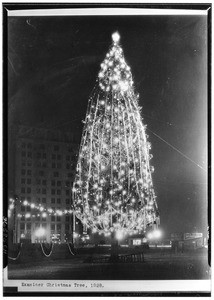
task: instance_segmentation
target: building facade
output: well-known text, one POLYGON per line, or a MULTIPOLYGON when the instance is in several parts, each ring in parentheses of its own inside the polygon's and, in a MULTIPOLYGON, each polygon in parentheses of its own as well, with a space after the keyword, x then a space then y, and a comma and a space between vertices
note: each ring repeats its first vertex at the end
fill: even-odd
POLYGON ((62 243, 72 240, 73 227, 75 222, 73 224, 72 201, 71 192, 72 188, 72 184, 75 174, 76 163, 78 151, 78 147, 74 137, 71 133, 20 126, 16 133, 13 152, 15 157, 14 162, 15 163, 13 183, 14 187, 10 191, 10 197, 14 197, 14 210, 11 216, 13 219, 13 242, 18 243, 22 241, 27 241, 32 243, 41 242, 58 242, 62 243))

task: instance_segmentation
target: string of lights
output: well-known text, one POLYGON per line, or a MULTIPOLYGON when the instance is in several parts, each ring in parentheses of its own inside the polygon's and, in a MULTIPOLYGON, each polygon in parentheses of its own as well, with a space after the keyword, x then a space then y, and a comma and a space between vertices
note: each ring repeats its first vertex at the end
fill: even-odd
POLYGON ((149 164, 152 156, 149 152, 151 149, 151 144, 147 141, 146 126, 142 123, 142 119, 140 113, 141 109, 138 103, 139 96, 135 94, 132 76, 130 68, 125 60, 122 49, 119 43, 120 37, 117 32, 112 35, 113 43, 103 62, 101 63, 101 67, 94 90, 89 100, 89 105, 86 114, 77 165, 76 174, 72 190, 76 215, 86 227, 92 228, 92 232, 104 233, 107 236, 113 232, 125 234, 130 234, 145 231, 148 225, 155 223, 158 211, 152 179, 152 174, 155 168, 149 164))
POLYGON ((45 218, 45 217, 53 215, 56 216, 60 216, 73 214, 73 210, 71 209, 56 209, 45 207, 43 205, 30 202, 26 200, 15 200, 11 198, 9 200, 9 205, 8 214, 9 218, 12 214, 13 209, 14 211, 15 205, 15 201, 19 201, 20 204, 25 207, 29 207, 31 210, 31 212, 22 213, 18 213, 17 216, 19 218, 24 217, 27 219, 33 217, 41 217, 45 218))

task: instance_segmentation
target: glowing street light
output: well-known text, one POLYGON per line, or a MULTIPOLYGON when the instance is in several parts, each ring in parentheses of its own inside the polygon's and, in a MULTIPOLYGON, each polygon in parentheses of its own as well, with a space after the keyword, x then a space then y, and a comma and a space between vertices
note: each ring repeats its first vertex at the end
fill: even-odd
POLYGON ((46 230, 45 229, 41 227, 42 228, 37 229, 35 233, 35 236, 40 237, 44 236, 46 232, 46 230))
POLYGON ((154 230, 153 232, 149 232, 147 236, 148 239, 150 240, 154 239, 158 239, 162 236, 162 232, 158 229, 154 230))
POLYGON ((119 241, 120 240, 123 238, 123 231, 119 230, 116 232, 116 237, 119 241))

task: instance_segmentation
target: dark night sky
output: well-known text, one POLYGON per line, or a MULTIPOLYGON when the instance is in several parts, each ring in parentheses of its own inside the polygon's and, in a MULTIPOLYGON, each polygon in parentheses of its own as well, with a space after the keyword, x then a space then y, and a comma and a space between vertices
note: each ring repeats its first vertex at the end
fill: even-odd
POLYGON ((95 82, 99 67, 111 44, 111 35, 115 30, 119 31, 126 60, 131 68, 136 90, 140 95, 140 104, 142 108, 143 123, 147 124, 149 140, 152 144, 152 150, 153 158, 151 162, 155 169, 153 176, 158 205, 160 210, 161 226, 166 235, 171 232, 190 232, 196 230, 206 233, 207 223, 207 180, 206 176, 207 162, 207 24, 206 16, 106 16, 76 17, 68 16, 66 17, 10 17, 8 23, 8 79, 9 124, 22 124, 39 127, 69 130, 81 133, 82 127, 81 121, 85 116, 89 96, 95 82), (171 144, 188 157, 192 162, 170 147, 167 143, 171 144), (205 171, 196 165, 192 161, 202 166, 205 171), (166 143, 152 133, 153 132, 163 139, 166 143))

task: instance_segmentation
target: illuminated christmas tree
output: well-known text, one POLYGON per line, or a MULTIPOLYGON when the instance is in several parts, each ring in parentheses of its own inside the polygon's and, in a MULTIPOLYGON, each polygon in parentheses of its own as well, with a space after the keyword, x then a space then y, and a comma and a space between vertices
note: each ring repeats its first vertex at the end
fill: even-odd
POLYGON ((115 235, 119 238, 129 234, 145 232, 146 228, 156 222, 157 214, 157 209, 156 198, 153 187, 152 176, 154 168, 150 166, 150 160, 152 156, 149 152, 151 145, 147 140, 146 127, 142 122, 138 101, 138 97, 135 93, 133 83, 131 71, 124 58, 123 51, 119 43, 120 37, 117 32, 112 35, 113 42, 101 66, 95 87, 89 100, 81 142, 77 167, 76 175, 73 186, 73 194, 75 214, 87 228, 91 228, 92 232, 103 234, 106 236, 115 235))

